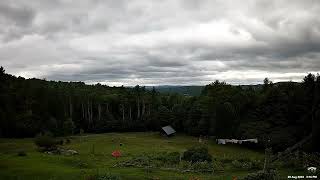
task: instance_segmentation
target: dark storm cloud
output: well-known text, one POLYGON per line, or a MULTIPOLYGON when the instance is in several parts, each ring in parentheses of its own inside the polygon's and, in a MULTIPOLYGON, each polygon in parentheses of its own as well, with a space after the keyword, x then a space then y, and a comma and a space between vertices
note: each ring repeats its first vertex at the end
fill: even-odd
POLYGON ((1 20, 7 22, 12 23, 18 26, 25 26, 29 25, 32 21, 35 15, 32 9, 28 7, 21 5, 15 4, 13 1, 9 2, 5 1, 1 1, 0 4, 0 14, 1 20))
POLYGON ((320 72, 320 22, 319 18, 320 6, 319 1, 309 0, 302 1, 296 0, 250 0, 245 2, 226 0, 207 0, 199 1, 177 0, 152 1, 146 0, 91 0, 77 1, 61 0, 17 1, 5 0, 0 2, 0 64, 6 67, 7 72, 22 76, 44 78, 52 80, 77 81, 84 81, 88 83, 105 83, 111 85, 133 85, 140 84, 147 85, 170 84, 205 84, 218 79, 237 84, 257 83, 267 76, 273 81, 300 80, 308 72, 320 72))
POLYGON ((24 34, 28 32, 33 20, 35 16, 35 13, 32 8, 29 7, 22 4, 17 4, 13 1, 7 1, 5 0, 0 2, 0 25, 1 29, 0 32, 2 36, 0 36, 1 39, 5 41, 9 41, 13 39, 19 38, 24 34))

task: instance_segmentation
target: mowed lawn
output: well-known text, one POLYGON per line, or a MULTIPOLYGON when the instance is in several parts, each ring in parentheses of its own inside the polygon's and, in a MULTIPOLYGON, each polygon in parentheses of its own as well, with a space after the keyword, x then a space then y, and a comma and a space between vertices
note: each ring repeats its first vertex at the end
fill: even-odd
MULTIPOLYGON (((70 156, 58 155, 52 155, 38 152, 32 138, 24 139, 0 139, 0 179, 58 179, 75 179, 79 180, 83 179, 90 174, 100 173, 101 174, 111 174, 119 176, 123 179, 190 179, 192 176, 200 179, 232 179, 232 177, 242 177, 251 171, 238 169, 226 166, 221 170, 210 173, 196 173, 175 171, 161 168, 155 169, 150 169, 130 167, 113 167, 117 162, 125 160, 135 156, 143 154, 167 152, 179 152, 181 153, 191 146, 200 145, 198 138, 179 134, 171 138, 166 138, 161 136, 155 132, 117 133, 95 134, 89 134, 81 136, 74 136, 70 137, 71 143, 62 147, 78 151, 79 155, 70 156), (123 156, 117 159, 110 155, 115 150, 120 150, 123 156), (27 152, 27 156, 18 156, 17 153, 21 151, 27 152)), ((241 146, 231 145, 218 145, 214 142, 209 140, 208 144, 209 152, 214 158, 231 160, 245 158, 255 159, 263 161, 264 156, 263 152, 257 152, 241 146)))

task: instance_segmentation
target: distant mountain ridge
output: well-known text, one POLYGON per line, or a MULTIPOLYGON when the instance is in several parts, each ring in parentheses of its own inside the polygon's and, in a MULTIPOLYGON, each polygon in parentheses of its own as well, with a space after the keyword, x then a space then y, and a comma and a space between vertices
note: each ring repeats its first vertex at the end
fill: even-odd
MULTIPOLYGON (((153 87, 155 88, 155 90, 161 93, 175 93, 188 96, 200 96, 202 91, 205 87, 205 85, 190 85, 186 86, 180 85, 159 85, 159 86, 146 86, 146 89, 151 90, 153 89, 153 87)), ((260 90, 263 86, 263 84, 251 84, 247 85, 235 85, 233 86, 238 86, 242 88, 242 89, 246 89, 251 88, 255 90, 260 90)), ((278 82, 274 83, 275 87, 281 84, 291 83, 287 81, 282 81, 284 82, 278 82)), ((292 82, 295 83, 299 83, 297 82, 292 82)))

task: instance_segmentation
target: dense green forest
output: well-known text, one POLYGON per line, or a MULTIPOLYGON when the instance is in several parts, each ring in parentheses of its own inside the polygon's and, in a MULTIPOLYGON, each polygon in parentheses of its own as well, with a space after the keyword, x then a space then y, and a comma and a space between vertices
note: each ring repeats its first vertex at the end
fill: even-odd
POLYGON ((145 88, 150 90, 154 88, 155 88, 156 91, 162 93, 176 93, 181 95, 190 96, 199 96, 201 93, 204 87, 205 86, 178 86, 167 85, 163 86, 158 86, 152 87, 148 86, 145 88))
POLYGON ((111 87, 99 84, 93 85, 87 85, 82 82, 59 82, 36 79, 27 79, 7 74, 1 66, 0 77, 0 137, 32 137, 40 132, 49 131, 58 136, 74 134, 81 132, 94 133, 119 131, 157 131, 161 126, 170 124, 179 132, 183 132, 192 135, 206 135, 224 138, 259 138, 261 147, 265 146, 267 142, 278 152, 294 144, 311 133, 313 140, 309 150, 320 151, 320 144, 315 140, 320 139, 319 133, 320 123, 320 75, 309 74, 299 83, 294 82, 272 83, 266 77, 260 89, 249 86, 235 86, 216 81, 204 87, 200 96, 185 96, 177 94, 161 94, 154 89, 148 90, 144 87, 137 86, 133 88, 117 87, 111 87))

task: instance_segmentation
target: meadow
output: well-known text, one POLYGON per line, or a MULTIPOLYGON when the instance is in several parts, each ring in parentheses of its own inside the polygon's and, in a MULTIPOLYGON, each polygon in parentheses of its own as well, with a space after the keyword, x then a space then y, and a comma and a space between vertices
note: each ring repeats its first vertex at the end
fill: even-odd
MULTIPOLYGON (((80 136, 70 136, 71 142, 62 146, 62 148, 76 150, 80 154, 71 156, 48 154, 38 151, 34 143, 32 138, 18 139, 0 139, 0 179, 78 179, 89 179, 90 175, 95 174, 102 174, 113 175, 125 179, 204 179, 232 179, 235 177, 240 178, 251 172, 257 171, 257 169, 251 168, 240 168, 233 165, 236 159, 239 163, 244 159, 250 160, 258 162, 262 165, 264 160, 264 152, 251 150, 243 146, 229 145, 218 145, 212 140, 208 140, 207 146, 214 160, 214 165, 213 172, 206 173, 196 172, 184 172, 173 168, 145 167, 121 167, 116 165, 121 162, 146 155, 152 155, 171 152, 176 152, 183 153, 187 148, 200 145, 197 138, 180 134, 170 138, 160 136, 157 132, 134 132, 130 133, 87 134, 80 136), (110 154, 115 150, 120 150, 123 156, 116 158, 110 154), (19 152, 25 152, 26 156, 18 156, 19 152)), ((281 169, 281 172, 284 173, 290 170, 281 169)))

